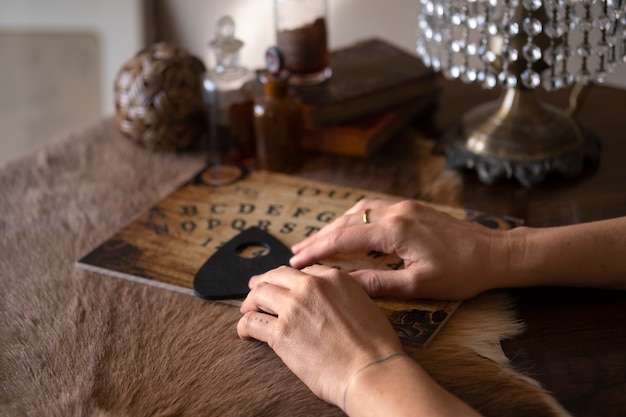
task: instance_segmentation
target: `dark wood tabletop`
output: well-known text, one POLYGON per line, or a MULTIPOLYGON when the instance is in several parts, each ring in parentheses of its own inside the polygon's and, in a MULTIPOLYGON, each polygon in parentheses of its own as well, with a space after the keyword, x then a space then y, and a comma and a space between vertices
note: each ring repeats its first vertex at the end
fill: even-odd
MULTIPOLYGON (((531 289, 515 291, 521 316, 527 325, 527 330, 521 337, 503 344, 505 352, 515 365, 527 370, 558 398, 565 408, 577 416, 626 416, 626 292, 554 288, 550 289, 531 289)), ((474 175, 464 175, 462 204, 469 207, 512 215, 524 219, 526 225, 541 227, 592 221, 626 215, 626 90, 593 85, 584 92, 576 118, 582 126, 601 139, 601 150, 599 165, 588 165, 580 177, 572 181, 554 178, 535 188, 527 189, 510 183, 491 186, 481 185, 474 175)), ((454 85, 444 90, 438 120, 441 127, 451 123, 472 103, 490 94, 476 89, 454 85)), ((565 108, 570 91, 561 91, 553 94, 539 94, 544 100, 565 108)))
MULTIPOLYGON (((583 289, 545 288, 510 290, 516 299, 520 317, 526 324, 526 331, 517 339, 503 342, 503 349, 514 365, 538 380, 576 417, 626 416, 626 292, 583 289)), ((521 218, 527 226, 539 227, 554 226, 598 220, 626 215, 626 90, 602 86, 592 86, 584 90, 576 118, 582 126, 602 140, 599 164, 586 166, 582 174, 571 181, 552 176, 538 186, 528 189, 512 182, 493 185, 480 184, 473 172, 461 172, 461 197, 455 202, 462 207, 521 218)), ((299 175, 414 198, 423 198, 417 163, 420 151, 410 139, 396 138, 375 155, 365 159, 316 154, 307 155, 304 166, 299 175)), ((500 92, 458 82, 442 81, 442 90, 432 123, 421 123, 419 128, 436 141, 442 131, 454 124, 466 110, 478 103, 497 98, 500 92)), ((561 107, 567 107, 570 90, 549 93, 538 91, 540 98, 561 107)))

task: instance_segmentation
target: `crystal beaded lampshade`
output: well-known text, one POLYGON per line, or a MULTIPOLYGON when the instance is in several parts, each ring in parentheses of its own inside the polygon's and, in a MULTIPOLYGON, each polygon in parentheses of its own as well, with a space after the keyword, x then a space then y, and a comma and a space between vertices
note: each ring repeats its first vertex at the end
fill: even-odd
POLYGON ((565 112, 537 100, 533 90, 540 87, 550 91, 571 86, 603 81, 606 75, 623 62, 626 54, 626 0, 466 0, 420 0, 416 51, 426 64, 449 78, 457 78, 469 83, 477 82, 486 88, 502 87, 505 91, 500 100, 472 109, 465 116, 447 146, 449 166, 476 169, 482 181, 488 183, 514 177, 526 186, 537 184, 552 170, 568 176, 580 173, 584 159, 597 153, 597 147, 565 112))

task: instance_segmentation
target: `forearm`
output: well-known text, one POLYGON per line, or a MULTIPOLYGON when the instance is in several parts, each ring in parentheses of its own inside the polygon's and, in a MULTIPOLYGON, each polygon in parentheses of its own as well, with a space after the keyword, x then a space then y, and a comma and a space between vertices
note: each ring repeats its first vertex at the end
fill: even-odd
POLYGON ((350 416, 357 416, 361 417, 386 415, 395 416, 410 416, 455 417, 462 416, 466 417, 479 416, 477 412, 439 385, 413 360, 405 355, 400 355, 364 369, 356 374, 350 381, 345 394, 344 411, 350 416))
POLYGON ((521 228, 510 231, 509 249, 510 253, 510 273, 508 277, 503 277, 512 287, 541 286, 565 286, 626 289, 626 217, 596 222, 549 228, 521 228))

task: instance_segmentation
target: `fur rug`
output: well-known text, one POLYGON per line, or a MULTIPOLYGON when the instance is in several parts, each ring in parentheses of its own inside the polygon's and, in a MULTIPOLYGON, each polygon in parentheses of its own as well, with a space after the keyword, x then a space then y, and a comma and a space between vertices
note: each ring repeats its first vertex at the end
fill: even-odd
MULTIPOLYGON (((118 134, 112 119, 106 119, 83 131, 60 137, 43 149, 0 166, 0 386, 0 416, 325 416, 342 415, 342 411, 315 398, 264 344, 238 340, 235 328, 240 313, 233 307, 76 269, 75 261, 200 169, 203 161, 199 156, 155 153, 140 148, 118 134)), ((564 416, 568 415, 535 381, 510 368, 498 342, 519 334, 523 325, 515 320, 510 300, 494 292, 464 303, 427 349, 406 349, 442 384, 488 416, 564 416)), ((423 163, 425 181, 449 193, 449 181, 456 181, 437 163, 423 163)), ((425 190, 423 194, 435 198, 438 189, 425 190)))

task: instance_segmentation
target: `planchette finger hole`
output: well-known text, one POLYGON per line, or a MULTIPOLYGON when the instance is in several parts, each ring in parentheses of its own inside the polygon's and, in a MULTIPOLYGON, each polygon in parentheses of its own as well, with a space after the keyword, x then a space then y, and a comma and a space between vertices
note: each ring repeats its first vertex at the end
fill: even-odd
POLYGON ((261 242, 247 242, 238 246, 235 250, 236 254, 240 257, 246 259, 251 259, 260 258, 266 256, 270 253, 270 247, 268 244, 261 242))

